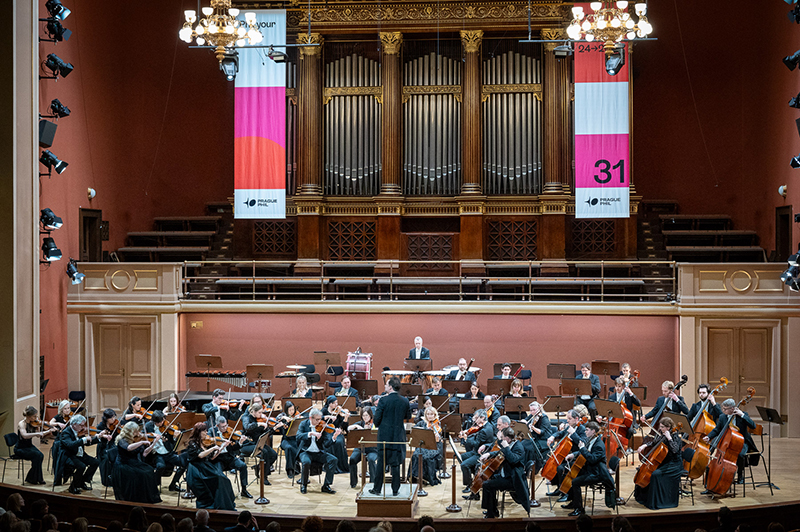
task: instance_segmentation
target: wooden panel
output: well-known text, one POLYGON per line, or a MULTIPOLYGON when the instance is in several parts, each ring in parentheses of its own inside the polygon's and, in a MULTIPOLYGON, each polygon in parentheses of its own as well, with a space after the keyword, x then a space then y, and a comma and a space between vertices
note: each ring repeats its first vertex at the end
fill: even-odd
POLYGON ((100 395, 99 407, 103 408, 119 408, 127 404, 127 392, 125 380, 125 368, 126 358, 123 340, 125 331, 123 324, 100 324, 94 327, 98 378, 98 388, 100 395))
POLYGON ((148 324, 135 324, 129 326, 129 338, 128 351, 129 355, 128 364, 129 371, 127 379, 130 395, 145 396, 151 394, 151 375, 152 371, 151 360, 152 343, 151 342, 151 326, 148 324))
POLYGON ((751 386, 756 389, 756 393, 752 400, 745 409, 751 416, 757 416, 756 405, 768 406, 770 394, 771 328, 742 328, 740 332, 741 343, 740 360, 741 372, 739 378, 740 383, 739 392, 740 396, 745 395, 747 387, 751 386))
POLYGON ((727 377, 731 382, 727 389, 721 392, 718 396, 719 400, 726 398, 735 396, 738 381, 739 369, 734 357, 736 346, 735 329, 731 328, 708 328, 708 379, 715 382, 722 376, 727 377))

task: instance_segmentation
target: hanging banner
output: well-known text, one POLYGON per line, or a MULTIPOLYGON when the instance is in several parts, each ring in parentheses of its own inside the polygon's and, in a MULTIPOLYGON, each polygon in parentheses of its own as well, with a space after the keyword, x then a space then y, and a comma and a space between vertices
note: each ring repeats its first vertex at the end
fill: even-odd
MULTIPOLYGON (((235 80, 234 143, 234 208, 235 218, 252 219, 280 219, 286 217, 286 63, 277 63, 268 58, 266 48, 239 48, 239 70, 235 80)), ((262 45, 284 44, 286 40, 286 10, 256 10, 258 28, 264 36, 262 45)))
MULTIPOLYGON (((606 70, 603 42, 576 42, 574 59, 575 71, 575 202, 575 218, 629 218, 630 151, 629 146, 629 77, 627 61, 615 76, 609 75, 606 70)), ((624 53, 627 59, 627 44, 624 53)))

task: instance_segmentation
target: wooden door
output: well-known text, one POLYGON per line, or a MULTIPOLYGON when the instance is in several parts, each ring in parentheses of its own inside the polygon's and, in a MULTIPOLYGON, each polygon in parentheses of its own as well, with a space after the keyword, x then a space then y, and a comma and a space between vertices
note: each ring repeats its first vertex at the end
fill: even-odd
POLYGON ((151 324, 105 323, 95 325, 95 349, 97 364, 97 381, 100 409, 112 408, 119 412, 125 409, 131 397, 135 395, 142 397, 151 394, 152 354, 151 324))
POLYGON ((772 327, 708 327, 708 378, 712 387, 716 386, 720 377, 727 377, 730 382, 726 390, 720 393, 719 398, 723 399, 731 397, 738 402, 746 393, 747 388, 752 386, 757 391, 753 399, 744 410, 753 418, 759 417, 755 405, 766 406, 770 395, 770 371, 772 344, 772 327))

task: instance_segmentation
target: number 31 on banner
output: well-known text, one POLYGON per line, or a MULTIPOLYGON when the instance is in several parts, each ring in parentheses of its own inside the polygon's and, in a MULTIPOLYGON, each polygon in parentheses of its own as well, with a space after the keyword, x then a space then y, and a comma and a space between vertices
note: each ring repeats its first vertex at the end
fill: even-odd
POLYGON ((624 159, 620 159, 617 163, 612 166, 612 162, 605 159, 600 159, 595 162, 594 167, 599 171, 593 175, 595 181, 600 184, 605 184, 610 182, 614 177, 614 171, 618 171, 619 183, 624 185, 625 181, 625 170, 624 172, 625 163, 624 159))

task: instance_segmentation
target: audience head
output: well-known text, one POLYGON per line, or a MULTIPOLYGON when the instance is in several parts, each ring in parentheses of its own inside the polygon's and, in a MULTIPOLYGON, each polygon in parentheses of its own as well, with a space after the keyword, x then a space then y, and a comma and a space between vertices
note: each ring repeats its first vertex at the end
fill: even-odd
POLYGON ((349 520, 341 520, 338 524, 335 532, 356 532, 355 526, 353 522, 349 520))
POLYGON ((88 532, 88 519, 83 517, 79 517, 72 521, 71 532, 88 532))
POLYGON ((430 525, 426 525, 420 529, 420 532, 435 532, 435 529, 431 526, 430 525))
POLYGON ((633 532, 633 528, 627 518, 623 516, 616 516, 613 520, 611 526, 612 532, 633 532))
POLYGON ((151 524, 150 524, 146 530, 146 532, 163 532, 163 529, 160 523, 155 522, 151 524))
POLYGON ((318 516, 313 515, 305 518, 301 525, 301 529, 305 532, 322 532, 324 525, 322 518, 318 516))
POLYGON ((20 493, 12 493, 7 499, 5 509, 8 512, 13 512, 21 518, 25 504, 23 497, 20 493))
MULTIPOLYGON (((176 532, 193 532, 193 522, 191 518, 187 517, 188 518, 181 519, 176 525, 176 532)), ((118 532, 122 532, 121 530, 118 532)))
POLYGON ((31 525, 30 521, 26 520, 19 520, 11 526, 10 532, 31 532, 31 525))
POLYGON ((732 512, 728 506, 724 506, 720 508, 718 515, 718 523, 723 526, 731 526, 733 523, 733 516, 732 512))
MULTIPOLYGON (((43 532, 47 532, 49 530, 58 530, 58 522, 56 516, 52 514, 48 513, 43 516, 41 520, 41 526, 40 530, 43 532)), ((118 531, 111 531, 114 532, 121 532, 122 528, 121 522, 120 526, 118 531)), ((107 529, 110 530, 110 527, 107 529)))
POLYGON ((541 527, 536 522, 532 521, 531 521, 527 523, 526 528, 526 532, 541 532, 541 527))
POLYGON ((49 513, 49 505, 45 499, 38 499, 31 503, 30 510, 30 517, 36 519, 41 519, 45 514, 49 513))
POLYGON ((145 510, 139 506, 134 506, 129 513, 127 524, 126 522, 125 527, 140 532, 145 532, 148 527, 148 523, 145 510))
POLYGON ((392 532, 392 526, 391 522, 387 521, 380 521, 376 526, 381 529, 387 532, 392 532))
POLYGON ((578 532, 592 532, 593 528, 593 523, 592 518, 588 515, 584 513, 579 516, 576 520, 576 527, 578 532))
POLYGON ((163 532, 175 532, 176 522, 174 516, 170 513, 165 513, 160 516, 159 522, 162 526, 163 532))
POLYGON ((0 532, 10 532, 11 528, 18 520, 15 513, 12 511, 6 511, 0 518, 0 532))
POLYGON ((785 530, 784 526, 779 522, 772 522, 768 525, 767 532, 784 532, 785 530))
POLYGON ((426 526, 431 526, 432 528, 434 524, 434 520, 432 516, 426 515, 422 515, 418 520, 418 525, 420 529, 421 529, 426 526))
POLYGON ((274 520, 267 524, 265 528, 265 532, 280 532, 281 530, 281 526, 279 522, 274 520))
POLYGON ((245 510, 239 513, 237 520, 237 524, 241 524, 246 525, 250 523, 252 519, 252 513, 249 511, 245 510))
POLYGON ((195 516, 195 520, 198 525, 203 526, 207 526, 209 521, 209 513, 206 509, 201 509, 196 512, 195 516))

